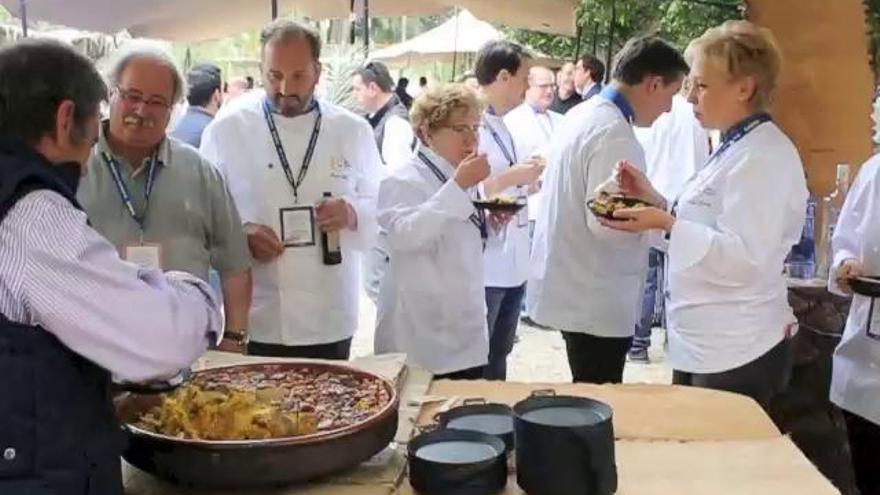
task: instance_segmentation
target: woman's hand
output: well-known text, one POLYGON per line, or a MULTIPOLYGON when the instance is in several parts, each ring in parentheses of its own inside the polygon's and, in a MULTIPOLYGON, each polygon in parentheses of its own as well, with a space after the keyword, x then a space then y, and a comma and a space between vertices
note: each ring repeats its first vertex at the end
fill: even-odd
POLYGON ((614 176, 621 193, 629 197, 637 198, 663 209, 666 207, 666 200, 651 184, 646 175, 640 170, 629 162, 622 160, 617 163, 614 170, 614 176))
POLYGON ((862 276, 864 275, 864 270, 862 264, 857 260, 853 258, 850 258, 843 261, 836 269, 833 276, 838 286, 845 293, 851 295, 853 292, 849 284, 849 279, 862 276))
POLYGON ((616 220, 610 220, 599 217, 599 221, 602 225, 616 230, 637 233, 649 230, 662 230, 670 232, 675 222, 675 217, 664 210, 656 207, 636 207, 638 208, 617 209, 614 213, 616 220))

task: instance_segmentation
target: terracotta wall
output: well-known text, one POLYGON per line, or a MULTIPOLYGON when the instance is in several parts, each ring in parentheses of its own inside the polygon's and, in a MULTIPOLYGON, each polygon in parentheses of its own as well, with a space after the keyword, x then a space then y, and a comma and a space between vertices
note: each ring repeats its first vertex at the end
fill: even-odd
POLYGON ((822 196, 834 188, 835 164, 843 162, 857 167, 871 155, 873 77, 869 59, 867 25, 864 5, 861 0, 748 0, 748 19, 771 29, 777 38, 785 57, 782 81, 773 108, 773 115, 797 145, 808 175, 811 191, 822 196))

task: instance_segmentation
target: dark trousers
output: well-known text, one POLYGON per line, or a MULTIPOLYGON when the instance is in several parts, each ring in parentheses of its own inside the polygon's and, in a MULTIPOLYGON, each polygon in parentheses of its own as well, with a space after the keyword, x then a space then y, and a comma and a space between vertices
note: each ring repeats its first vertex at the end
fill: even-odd
POLYGON ((600 384, 607 383, 622 383, 626 355, 632 343, 632 337, 617 338, 611 337, 600 337, 587 334, 568 332, 563 331, 562 335, 565 341, 569 365, 575 384, 580 382, 600 384))
POLYGON ((511 288, 501 288, 487 287, 485 291, 487 310, 487 320, 489 332, 489 350, 488 363, 485 368, 485 378, 489 380, 505 380, 507 369, 507 357, 512 350, 520 314, 522 301, 525 293, 525 284, 511 288))
POLYGON ((848 433, 850 448, 857 487, 862 495, 880 495, 880 426, 869 421, 857 415, 843 411, 848 433))
MULTIPOLYGON (((663 252, 651 248, 649 255, 649 261, 646 282, 642 301, 640 317, 636 324, 632 347, 634 349, 649 349, 651 342, 651 334, 658 304, 662 309, 663 301, 663 297, 658 297, 661 292, 663 268, 663 252)), ((663 314, 661 309, 659 313, 663 314)))
POLYGON ((348 360, 349 358, 352 339, 350 338, 341 341, 325 344, 302 346, 289 346, 277 344, 272 344, 249 341, 247 350, 249 355, 277 357, 304 358, 335 360, 348 360))
POLYGON ((484 378, 485 366, 479 366, 441 375, 435 375, 434 379, 436 380, 440 379, 457 380, 478 380, 484 378))
POLYGON ((754 398, 767 412, 772 398, 785 389, 789 381, 792 365, 792 358, 791 339, 786 338, 763 355, 751 362, 736 368, 724 372, 703 374, 699 373, 691 373, 673 370, 673 384, 699 387, 734 392, 754 398))

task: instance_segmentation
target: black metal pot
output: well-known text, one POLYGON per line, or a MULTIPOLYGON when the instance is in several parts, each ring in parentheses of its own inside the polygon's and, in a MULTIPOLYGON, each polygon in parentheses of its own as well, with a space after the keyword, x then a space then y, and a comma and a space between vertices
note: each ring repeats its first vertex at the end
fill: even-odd
POLYGON ((409 478, 412 486, 422 495, 491 495, 499 492, 505 487, 508 475, 507 460, 504 442, 494 436, 479 432, 466 430, 447 429, 424 433, 411 440, 408 445, 409 478))
POLYGON ((516 449, 517 484, 530 495, 612 495, 617 489, 617 476, 614 451, 614 439, 611 408, 606 404, 587 398, 571 396, 558 396, 552 391, 540 391, 513 406, 516 449))
POLYGON ((435 415, 434 419, 441 429, 451 429, 477 431, 495 436, 503 441, 507 452, 513 451, 514 445, 513 411, 511 407, 505 404, 495 403, 487 403, 485 399, 480 398, 463 400, 463 405, 435 415))
POLYGON ((128 444, 122 455, 131 464, 145 471, 175 483, 188 486, 231 489, 286 485, 310 480, 355 467, 388 446, 393 439, 398 426, 398 393, 391 382, 374 374, 345 365, 307 361, 243 365, 207 370, 199 373, 210 373, 217 370, 246 369, 263 371, 268 367, 287 369, 309 368, 315 373, 330 371, 366 376, 383 381, 391 399, 383 409, 364 422, 341 429, 300 436, 257 440, 212 441, 176 438, 147 431, 134 425, 140 416, 161 401, 161 395, 143 395, 129 394, 116 400, 117 414, 128 444))

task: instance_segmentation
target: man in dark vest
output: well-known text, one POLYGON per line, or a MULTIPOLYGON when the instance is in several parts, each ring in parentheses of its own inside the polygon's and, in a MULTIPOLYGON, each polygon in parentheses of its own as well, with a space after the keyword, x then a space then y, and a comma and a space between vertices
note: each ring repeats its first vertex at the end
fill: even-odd
POLYGON ((356 70, 353 76, 353 94, 359 106, 367 113, 366 117, 372 127, 379 151, 384 163, 388 165, 403 163, 410 158, 415 142, 415 137, 409 122, 408 110, 394 91, 394 83, 385 64, 373 61, 356 70))
POLYGON ((107 95, 107 88, 89 60, 65 45, 48 40, 23 40, 0 49, 0 295, 0 494, 115 495, 122 493, 119 438, 110 397, 111 376, 119 381, 146 381, 170 376, 189 365, 222 335, 216 299, 208 286, 191 275, 147 269, 121 261, 114 247, 90 227, 75 198, 78 183, 98 134, 99 106, 107 95))

